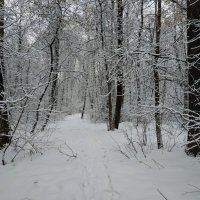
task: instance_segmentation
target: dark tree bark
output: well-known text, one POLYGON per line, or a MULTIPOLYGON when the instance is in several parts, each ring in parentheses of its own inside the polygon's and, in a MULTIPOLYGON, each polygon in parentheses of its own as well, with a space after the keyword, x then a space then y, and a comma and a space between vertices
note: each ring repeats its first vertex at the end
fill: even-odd
POLYGON ((21 56, 23 45, 23 40, 22 25, 22 12, 20 7, 20 16, 18 28, 18 57, 19 55, 17 62, 17 69, 16 84, 17 84, 21 85, 23 81, 22 78, 23 76, 22 71, 21 56))
POLYGON ((4 147, 5 145, 5 144, 9 143, 9 127, 8 116, 7 107, 5 103, 3 102, 4 100, 4 91, 5 93, 4 78, 5 69, 4 62, 4 46, 3 48, 4 42, 4 0, 0 0, 0 149, 4 147))
MULTIPOLYGON (((89 86, 88 82, 88 78, 89 80, 88 74, 85 78, 86 83, 85 84, 85 89, 83 102, 83 106, 81 115, 81 119, 85 118, 84 117, 86 106, 87 97, 88 91, 88 84, 89 86)), ((85 71, 85 65, 83 65, 83 71, 85 71)))
MULTIPOLYGON (((48 81, 47 85, 46 85, 44 90, 41 96, 40 96, 38 105, 36 111, 36 118, 32 128, 31 133, 35 133, 33 132, 35 131, 39 121, 39 114, 40 114, 39 110, 41 106, 41 104, 47 92, 49 87, 52 80, 52 75, 54 68, 53 66, 54 62, 53 46, 55 42, 56 38, 55 40, 55 37, 49 46, 50 50, 50 65, 51 65, 49 74, 48 81)), ((46 128, 46 125, 45 126, 46 128)))
POLYGON ((107 90, 108 94, 106 108, 107 106, 107 117, 106 115, 107 121, 107 125, 108 131, 113 130, 112 113, 112 95, 111 91, 112 89, 112 85, 110 79, 110 71, 108 63, 106 56, 106 52, 105 39, 105 34, 103 16, 103 2, 102 2, 99 0, 98 0, 100 11, 100 32, 101 46, 103 53, 104 64, 106 72, 107 90))
MULTIPOLYGON (((141 17, 140 28, 138 34, 138 42, 137 51, 140 51, 141 45, 142 35, 144 23, 144 14, 143 16, 144 8, 144 0, 141 0, 140 16, 141 17)), ((139 53, 137 59, 138 59, 137 66, 136 78, 137 90, 137 104, 138 108, 140 107, 141 95, 140 80, 139 73, 138 73, 140 69, 140 62, 139 53)))
POLYGON ((45 121, 41 129, 41 131, 44 131, 49 121, 51 113, 52 113, 54 107, 56 106, 57 102, 57 93, 58 77, 59 59, 59 41, 60 43, 58 36, 59 27, 56 33, 55 39, 50 48, 51 52, 51 77, 52 75, 51 80, 52 84, 51 88, 50 97, 50 109, 47 114, 45 120, 45 121))
POLYGON ((189 67, 188 74, 189 96, 189 109, 188 140, 188 144, 186 150, 187 153, 192 155, 195 156, 199 153, 200 153, 200 0, 188 0, 187 3, 187 23, 188 21, 187 30, 188 60, 189 67))
MULTIPOLYGON (((138 53, 137 57, 136 74, 136 79, 137 95, 137 114, 140 114, 141 110, 141 88, 140 83, 141 85, 140 76, 140 72, 139 74, 141 66, 140 56, 138 53)), ((144 25, 144 0, 141 0, 140 15, 141 20, 140 23, 140 27, 138 33, 138 40, 137 51, 139 52, 141 50, 141 46, 142 36, 144 25)), ((140 116, 138 117, 137 118, 137 124, 138 124, 140 120, 140 116)))
POLYGON ((159 109, 160 103, 160 81, 158 67, 157 65, 160 54, 160 42, 161 24, 161 0, 157 0, 156 3, 155 9, 156 13, 155 17, 156 23, 156 42, 155 51, 154 70, 154 81, 155 87, 154 91, 155 99, 155 110, 156 108, 155 115, 156 129, 156 133, 158 149, 162 148, 163 146, 161 131, 161 120, 160 107, 159 109))
POLYGON ((119 61, 116 69, 117 71, 117 93, 116 102, 115 113, 114 126, 117 130, 119 127, 119 126, 121 115, 121 110, 123 102, 123 90, 124 92, 123 83, 123 77, 122 62, 122 54, 123 36, 123 4, 122 0, 117 0, 117 34, 118 40, 117 38, 118 48, 118 57, 119 61))
POLYGON ((87 89, 86 89, 84 97, 84 101, 81 115, 81 119, 85 118, 84 117, 85 109, 86 105, 87 93, 87 89))

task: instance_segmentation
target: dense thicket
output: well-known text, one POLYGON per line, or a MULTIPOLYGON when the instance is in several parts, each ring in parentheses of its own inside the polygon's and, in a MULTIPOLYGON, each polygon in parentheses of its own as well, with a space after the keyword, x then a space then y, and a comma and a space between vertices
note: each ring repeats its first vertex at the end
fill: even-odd
MULTIPOLYGON (((1 4, 0 53, 1 66, 0 79, 1 105, 6 103, 0 111, 1 119, 1 129, 10 139, 17 149, 21 149, 28 144, 34 147, 34 139, 37 138, 37 133, 44 130, 53 116, 57 117, 58 113, 71 114, 82 111, 82 119, 87 112, 93 122, 106 122, 110 131, 119 127, 119 123, 123 121, 131 121, 137 124, 154 123, 159 148, 163 147, 162 138, 162 126, 175 123, 189 131, 189 149, 198 146, 192 154, 196 155, 199 151, 199 139, 198 135, 199 125, 199 94, 199 27, 200 11, 198 10, 200 1, 193 2, 188 0, 188 9, 186 9, 186 2, 182 1, 140 0, 136 1, 126 0, 46 0, 9 0, 1 4), (3 123, 8 127, 4 130, 2 123, 3 123)), ((5 146, 9 140, 4 140, 0 145, 5 146)))

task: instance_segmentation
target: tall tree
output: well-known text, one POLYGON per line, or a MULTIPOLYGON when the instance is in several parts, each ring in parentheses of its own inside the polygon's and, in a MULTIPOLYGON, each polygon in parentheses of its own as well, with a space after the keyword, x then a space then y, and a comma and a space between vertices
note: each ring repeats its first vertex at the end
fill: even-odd
POLYGON ((8 116, 7 107, 4 101, 5 100, 4 97, 5 88, 4 81, 5 70, 4 59, 4 0, 0 0, 0 148, 4 147, 5 144, 9 142, 9 127, 8 116))
POLYGON ((117 130, 118 129, 120 121, 122 104, 123 104, 123 89, 124 91, 123 84, 123 77, 122 60, 123 36, 123 11, 124 9, 122 0, 117 0, 117 34, 118 56, 119 61, 116 69, 117 71, 117 93, 116 102, 115 113, 114 126, 117 130))
POLYGON ((187 39, 188 43, 187 44, 188 48, 187 52, 188 54, 188 58, 187 58, 189 66, 188 74, 189 94, 189 115, 188 140, 188 144, 186 150, 187 153, 196 156, 199 152, 200 154, 200 8, 200 0, 187 0, 187 20, 188 24, 187 31, 187 39))
MULTIPOLYGON (((56 105, 58 96, 57 97, 58 91, 58 79, 59 61, 59 54, 60 44, 59 35, 61 27, 61 16, 63 15, 60 15, 55 23, 56 25, 56 29, 54 37, 52 42, 50 45, 50 65, 51 77, 52 86, 51 84, 50 99, 49 103, 50 105, 50 109, 46 116, 46 118, 41 130, 43 131, 47 125, 50 118, 51 113, 56 105)), ((61 12, 61 9, 60 10, 61 12)))
MULTIPOLYGON (((140 76, 139 72, 141 67, 141 63, 140 56, 138 53, 137 58, 136 75, 137 94, 137 112, 139 113, 141 110, 140 106, 141 102, 141 95, 140 76)), ((141 20, 140 23, 140 27, 138 33, 138 38, 137 51, 139 52, 141 50, 141 46, 142 36, 144 25, 144 0, 141 0, 140 16, 141 20)), ((137 121, 138 123, 138 118, 137 121)))
POLYGON ((112 91, 111 93, 112 87, 110 77, 110 71, 108 62, 106 56, 105 39, 104 23, 103 14, 103 2, 102 2, 99 0, 98 0, 100 11, 100 34, 101 46, 103 53, 103 60, 106 72, 107 91, 108 95, 107 102, 107 113, 108 111, 106 118, 107 118, 107 122, 108 130, 113 130, 112 115, 112 91))
POLYGON ((156 28, 155 38, 156 40, 155 51, 154 70, 154 81, 155 87, 154 91, 155 99, 155 109, 156 109, 155 113, 156 131, 157 141, 158 149, 162 148, 163 147, 161 131, 161 122, 160 107, 159 109, 160 103, 160 82, 158 66, 158 61, 160 54, 160 44, 161 26, 161 0, 156 0, 155 9, 156 16, 155 14, 156 28))

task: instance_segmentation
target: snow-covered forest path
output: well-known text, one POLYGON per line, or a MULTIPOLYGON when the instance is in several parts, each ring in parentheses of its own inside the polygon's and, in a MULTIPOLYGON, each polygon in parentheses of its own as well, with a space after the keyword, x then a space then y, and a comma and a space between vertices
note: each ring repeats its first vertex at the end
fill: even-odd
POLYGON ((57 124, 55 130, 52 134, 51 139, 54 143, 41 155, 33 155, 31 160, 29 157, 19 159, 14 163, 4 166, 0 166, 0 200, 148 200, 162 200, 166 198, 169 200, 196 200, 200 199, 200 192, 192 186, 200 187, 200 168, 199 160, 187 157, 182 150, 172 153, 155 151, 146 161, 148 165, 140 163, 135 159, 127 159, 116 151, 117 147, 116 142, 123 143, 124 139, 120 131, 110 132, 106 132, 106 124, 92 124, 86 120, 81 120, 79 115, 75 115, 66 118, 57 124), (70 146, 77 155, 77 159, 69 159, 65 154, 71 153, 64 142, 70 146))

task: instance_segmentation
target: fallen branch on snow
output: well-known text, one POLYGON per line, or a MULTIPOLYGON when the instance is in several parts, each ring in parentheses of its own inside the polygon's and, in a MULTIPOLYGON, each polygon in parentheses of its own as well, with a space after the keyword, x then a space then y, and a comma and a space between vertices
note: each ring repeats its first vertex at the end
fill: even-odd
POLYGON ((157 189, 158 193, 166 200, 168 200, 164 195, 159 189, 157 189))
POLYGON ((58 151, 62 154, 66 156, 70 159, 75 158, 77 158, 77 153, 73 151, 73 150, 66 142, 62 145, 60 145, 60 148, 59 146, 58 151))

